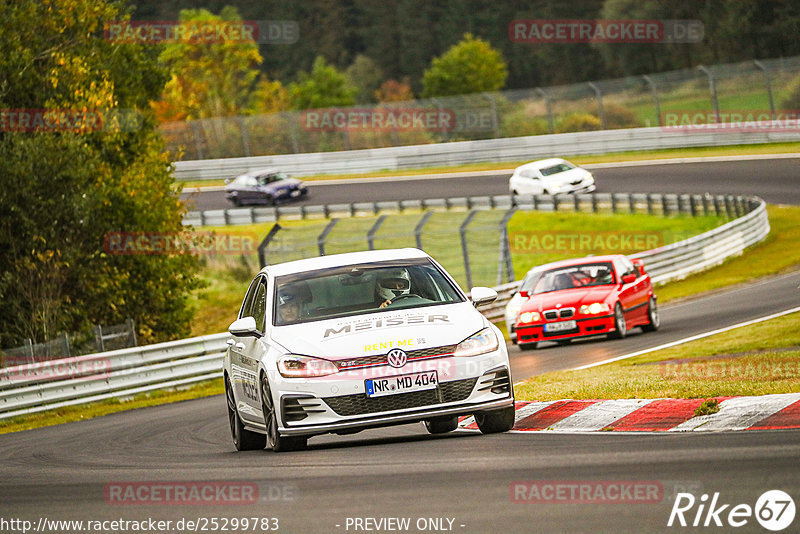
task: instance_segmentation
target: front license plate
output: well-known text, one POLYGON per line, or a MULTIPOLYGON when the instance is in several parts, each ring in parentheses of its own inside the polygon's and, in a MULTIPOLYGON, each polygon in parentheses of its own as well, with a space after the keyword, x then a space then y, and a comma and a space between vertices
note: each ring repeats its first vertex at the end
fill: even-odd
POLYGON ((576 328, 576 321, 572 320, 573 321, 565 321, 545 324, 544 329, 547 332, 557 332, 561 331, 572 330, 576 328))
POLYGON ((436 388, 438 384, 437 371, 430 371, 406 375, 372 379, 365 380, 365 385, 367 396, 374 397, 432 389, 436 388))

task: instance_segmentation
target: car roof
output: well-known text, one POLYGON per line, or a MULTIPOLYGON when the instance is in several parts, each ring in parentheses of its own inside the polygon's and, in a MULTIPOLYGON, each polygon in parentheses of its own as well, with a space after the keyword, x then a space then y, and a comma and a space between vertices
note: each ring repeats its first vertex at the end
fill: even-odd
POLYGON ((416 248, 406 248, 402 249, 392 249, 354 252, 308 258, 266 266, 260 271, 275 277, 294 273, 355 264, 367 263, 391 260, 429 258, 428 254, 416 248))
POLYGON ((566 160, 559 158, 551 158, 547 159, 539 160, 533 162, 527 163, 517 168, 522 169, 534 168, 538 169, 566 162, 566 160))
POLYGON ((249 176, 256 177, 268 174, 271 174, 279 172, 279 170, 275 168, 264 168, 266 169, 251 170, 238 176, 244 176, 246 175, 249 176))
POLYGON ((547 270, 555 268, 573 265, 580 265, 601 262, 612 262, 623 257, 623 255, 617 254, 613 254, 611 255, 607 255, 589 256, 558 261, 540 265, 533 267, 529 272, 536 270, 547 270))

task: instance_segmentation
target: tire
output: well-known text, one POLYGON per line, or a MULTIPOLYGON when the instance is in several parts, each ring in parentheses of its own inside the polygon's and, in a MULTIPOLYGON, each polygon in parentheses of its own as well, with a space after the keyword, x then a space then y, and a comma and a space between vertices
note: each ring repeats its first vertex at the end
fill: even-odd
POLYGON ((622 309, 622 308, 618 301, 615 306, 614 311, 615 331, 608 334, 609 339, 621 339, 626 337, 627 332, 626 327, 626 323, 622 309))
POLYGON ((268 194, 269 195, 265 195, 265 204, 269 206, 275 206, 276 203, 274 198, 273 196, 268 194))
POLYGON ((515 421, 515 407, 511 406, 503 409, 484 412, 479 412, 473 415, 478 427, 483 434, 497 433, 509 431, 513 428, 515 421))
POLYGON ((262 411, 264 415, 266 427, 266 448, 276 452, 285 452, 305 448, 308 438, 304 436, 294 437, 281 436, 278 431, 277 415, 273 401, 270 388, 266 374, 262 373, 260 383, 261 385, 260 390, 262 402, 262 411))
POLYGON ((454 430, 458 427, 458 416, 454 416, 450 417, 440 418, 425 420, 425 424, 427 431, 431 434, 442 434, 450 432, 454 430))
POLYGON ((660 317, 658 313, 656 300, 654 297, 650 297, 647 314, 648 316, 648 323, 641 327, 644 332, 653 332, 658 330, 660 326, 660 317))
POLYGON ((517 343, 520 349, 524 351, 527 350, 533 350, 537 348, 538 344, 538 342, 526 343, 519 343, 520 342, 517 343))
POLYGON ((236 196, 231 199, 234 206, 236 207, 240 207, 242 204, 242 203, 238 196, 236 196))
POLYGON ((237 411, 232 389, 229 378, 225 378, 225 392, 228 415, 234 445, 237 451, 256 450, 263 449, 266 444, 266 436, 263 434, 246 430, 237 411))

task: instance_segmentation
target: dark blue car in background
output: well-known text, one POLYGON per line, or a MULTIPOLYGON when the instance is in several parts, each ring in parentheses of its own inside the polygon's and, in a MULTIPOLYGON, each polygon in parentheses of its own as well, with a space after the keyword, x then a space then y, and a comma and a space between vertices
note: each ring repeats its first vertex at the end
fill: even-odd
POLYGON ((254 171, 241 175, 226 183, 225 188, 225 197, 236 206, 247 204, 264 204, 271 205, 297 198, 307 196, 307 188, 300 180, 289 178, 285 173, 272 169, 254 171))

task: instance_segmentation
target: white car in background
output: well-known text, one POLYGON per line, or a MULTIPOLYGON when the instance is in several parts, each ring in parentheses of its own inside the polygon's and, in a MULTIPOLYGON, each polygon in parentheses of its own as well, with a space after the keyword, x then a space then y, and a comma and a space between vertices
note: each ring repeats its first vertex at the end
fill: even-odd
POLYGON ((350 434, 367 428, 425 421, 428 432, 436 434, 455 430, 460 415, 473 415, 482 433, 505 432, 514 425, 514 396, 507 349, 501 332, 475 308, 496 300, 497 292, 487 287, 472 287, 471 301, 440 264, 419 249, 403 249, 360 252, 318 257, 268 266, 259 272, 249 287, 237 318, 228 329, 232 336, 224 360, 224 380, 229 421, 235 447, 239 450, 270 449, 276 452, 304 447, 309 436, 327 433, 350 434))
POLYGON ((546 194, 551 195, 575 193, 587 193, 595 190, 595 183, 593 175, 587 170, 560 158, 552 158, 529 163, 516 168, 509 181, 509 190, 512 195, 537 195, 546 194))

